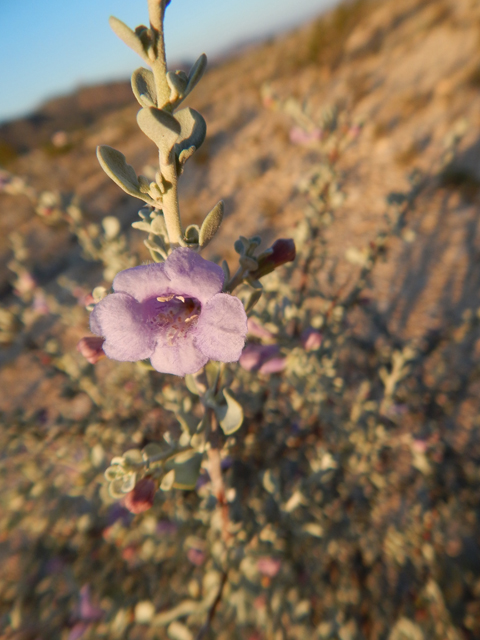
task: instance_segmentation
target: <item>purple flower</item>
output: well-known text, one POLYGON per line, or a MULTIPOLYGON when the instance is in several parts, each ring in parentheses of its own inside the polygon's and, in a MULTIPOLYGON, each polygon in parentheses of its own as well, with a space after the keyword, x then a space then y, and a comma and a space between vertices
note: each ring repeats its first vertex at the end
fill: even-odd
POLYGON ((319 349, 323 341, 323 336, 321 333, 310 327, 303 331, 300 337, 303 348, 307 351, 311 351, 319 349))
POLYGON ((315 128, 310 131, 306 131, 300 127, 294 126, 290 131, 290 140, 293 144, 304 145, 322 140, 323 136, 323 132, 320 128, 315 128))
POLYGON ((95 307, 90 317, 90 327, 93 333, 106 338, 102 348, 109 358, 121 361, 135 361, 149 358, 153 367, 158 371, 182 376, 197 372, 211 359, 224 362, 238 361, 242 352, 247 331, 247 318, 242 303, 237 297, 221 292, 224 280, 223 270, 218 266, 204 259, 189 248, 178 248, 170 255, 165 263, 152 264, 131 268, 117 274, 113 283, 114 293, 105 297, 95 307))
POLYGON ((251 343, 246 346, 240 358, 239 363, 242 368, 248 371, 258 371, 263 364, 269 360, 279 355, 280 351, 278 346, 276 344, 268 345, 263 345, 255 343, 251 343))

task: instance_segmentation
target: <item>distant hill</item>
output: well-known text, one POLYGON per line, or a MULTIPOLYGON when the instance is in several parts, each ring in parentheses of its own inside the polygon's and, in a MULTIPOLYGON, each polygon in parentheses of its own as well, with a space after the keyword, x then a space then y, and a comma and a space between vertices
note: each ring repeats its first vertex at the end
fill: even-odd
POLYGON ((12 120, 0 125, 0 148, 4 147, 4 154, 10 152, 12 156, 24 153, 49 141, 54 133, 60 130, 69 132, 87 127, 103 115, 122 107, 135 102, 129 82, 125 81, 82 87, 70 95, 58 97, 50 100, 32 114, 23 118, 12 120))

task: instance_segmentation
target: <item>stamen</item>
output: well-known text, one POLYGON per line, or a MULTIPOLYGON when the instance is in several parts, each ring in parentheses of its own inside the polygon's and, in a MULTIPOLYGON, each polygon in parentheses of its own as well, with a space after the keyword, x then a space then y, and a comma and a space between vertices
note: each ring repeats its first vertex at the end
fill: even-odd
POLYGON ((163 303, 156 316, 155 322, 158 328, 163 331, 168 345, 173 347, 179 339, 184 339, 196 324, 200 314, 201 306, 197 300, 181 295, 172 294, 160 296, 156 298, 158 302, 163 303))

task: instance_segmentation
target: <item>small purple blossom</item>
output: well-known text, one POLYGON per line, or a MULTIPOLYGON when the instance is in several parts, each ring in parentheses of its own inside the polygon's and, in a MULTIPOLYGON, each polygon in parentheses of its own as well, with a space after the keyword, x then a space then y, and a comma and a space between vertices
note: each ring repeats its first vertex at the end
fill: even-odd
POLYGON ((261 365, 259 369, 259 373, 266 374, 278 373, 282 371, 286 368, 287 362, 286 357, 278 356, 270 359, 265 362, 261 365))
POLYGON ((294 144, 303 145, 307 145, 313 142, 317 142, 322 140, 323 136, 323 132, 320 128, 315 128, 310 131, 306 131, 298 126, 294 126, 290 131, 290 141, 294 144))
POLYGON ((323 341, 323 335, 311 327, 309 327, 303 331, 300 337, 303 348, 307 351, 311 351, 319 349, 323 341))
POLYGON ((247 319, 248 334, 261 339, 271 339, 275 337, 273 333, 267 329, 256 320, 251 317, 247 319))
POLYGON ((93 333, 106 338, 102 348, 109 358, 121 361, 135 361, 149 358, 153 367, 158 371, 181 376, 197 372, 211 359, 223 362, 234 362, 239 360, 245 341, 247 330, 247 318, 242 303, 237 297, 222 292, 224 274, 222 268, 204 259, 191 249, 179 248, 174 251, 164 263, 144 265, 121 271, 115 278, 113 284, 114 293, 103 298, 95 307, 90 317, 90 327, 93 333))
POLYGON ((246 346, 240 358, 239 363, 242 368, 248 371, 258 371, 262 365, 272 358, 278 356, 280 352, 279 348, 276 344, 268 345, 264 345, 255 343, 251 343, 246 346))

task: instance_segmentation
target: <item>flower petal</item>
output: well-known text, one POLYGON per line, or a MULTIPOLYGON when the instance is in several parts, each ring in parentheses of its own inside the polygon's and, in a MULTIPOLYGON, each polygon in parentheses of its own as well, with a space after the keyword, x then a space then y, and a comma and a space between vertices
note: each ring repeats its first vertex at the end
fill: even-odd
POLYGON ((156 340, 155 334, 149 327, 143 316, 142 307, 132 296, 122 293, 115 293, 107 296, 96 305, 90 316, 90 327, 92 332, 105 338, 103 349, 106 355, 110 358, 121 361, 136 361, 149 357, 155 348, 156 340))
POLYGON ((135 298, 138 302, 142 302, 150 298, 159 296, 165 293, 169 290, 170 281, 165 272, 165 265, 161 263, 155 263, 153 264, 143 265, 127 269, 117 274, 113 282, 113 288, 116 293, 125 293, 135 298))
POLYGON ((169 285, 171 292, 196 298, 203 304, 216 294, 222 290, 224 279, 224 274, 222 268, 212 262, 206 260, 192 250, 187 248, 178 248, 168 258, 165 264, 165 273, 171 281, 169 285))
POLYGON ((243 305, 237 297, 222 293, 218 293, 204 305, 195 330, 195 341, 201 351, 209 358, 223 362, 233 362, 238 361, 243 349, 247 332, 247 318, 243 305))
POLYGON ((201 352, 194 344, 193 332, 188 335, 180 343, 173 346, 168 346, 164 344, 158 344, 150 359, 152 365, 157 371, 182 376, 195 373, 201 369, 208 361, 208 357, 201 352))

